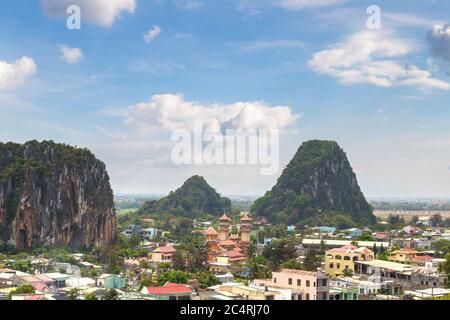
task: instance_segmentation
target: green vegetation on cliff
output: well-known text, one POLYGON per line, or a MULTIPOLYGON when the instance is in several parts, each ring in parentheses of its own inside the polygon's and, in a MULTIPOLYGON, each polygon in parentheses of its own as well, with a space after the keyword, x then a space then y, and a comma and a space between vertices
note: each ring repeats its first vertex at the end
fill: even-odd
POLYGON ((193 176, 186 181, 181 187, 167 196, 159 200, 146 202, 139 211, 142 214, 148 214, 153 216, 170 215, 168 216, 197 218, 206 215, 211 215, 218 216, 230 210, 231 202, 228 198, 222 197, 207 183, 203 177, 197 176, 193 176))
POLYGON ((250 210, 259 216, 263 216, 276 223, 317 225, 322 224, 334 225, 340 227, 350 227, 355 225, 370 224, 377 222, 372 212, 372 208, 366 200, 359 187, 354 173, 343 150, 333 141, 312 140, 303 143, 278 180, 276 185, 263 197, 258 199, 250 210))

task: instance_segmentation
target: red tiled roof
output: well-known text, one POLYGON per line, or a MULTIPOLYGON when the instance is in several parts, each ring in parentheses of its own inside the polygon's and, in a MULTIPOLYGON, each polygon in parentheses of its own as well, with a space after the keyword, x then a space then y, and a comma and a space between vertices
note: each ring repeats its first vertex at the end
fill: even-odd
POLYGON ((245 254, 244 256, 241 252, 235 251, 229 251, 223 255, 230 258, 230 259, 245 258, 245 254))
POLYGON ((32 295, 25 298, 26 301, 33 301, 42 300, 46 297, 42 295, 32 295))
POLYGON ((235 242, 231 240, 223 240, 225 241, 220 241, 219 244, 221 246, 234 246, 235 244, 235 242))
POLYGON ((204 234, 207 235, 218 235, 217 231, 212 227, 209 227, 205 232, 204 230, 204 234))
POLYGON ((146 287, 148 294, 157 295, 179 294, 184 293, 192 293, 193 291, 191 288, 183 284, 167 283, 164 286, 160 287, 146 287))
POLYGON ((347 244, 349 245, 342 246, 344 247, 336 248, 329 250, 329 252, 339 252, 344 253, 350 250, 352 251, 357 249, 359 248, 351 244, 347 244))
POLYGON ((176 249, 170 246, 166 246, 164 247, 160 247, 156 249, 155 248, 155 252, 166 254, 175 253, 176 251, 176 249))
POLYGON ((221 221, 230 221, 230 218, 225 214, 224 214, 218 219, 221 221))
POLYGON ((429 256, 425 255, 427 256, 415 256, 413 260, 414 262, 421 263, 428 262, 433 260, 433 257, 429 256))

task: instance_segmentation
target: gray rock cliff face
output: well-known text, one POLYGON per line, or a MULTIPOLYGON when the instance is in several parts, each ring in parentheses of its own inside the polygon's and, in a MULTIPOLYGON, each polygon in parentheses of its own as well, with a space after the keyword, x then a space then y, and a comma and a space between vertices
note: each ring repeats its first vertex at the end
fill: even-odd
POLYGON ((31 141, 22 145, 10 143, 6 144, 0 144, 0 239, 18 248, 30 248, 37 245, 44 245, 60 247, 65 246, 79 248, 102 247, 109 244, 115 237, 116 219, 114 209, 113 195, 105 165, 86 149, 79 149, 47 141, 41 142, 31 141))

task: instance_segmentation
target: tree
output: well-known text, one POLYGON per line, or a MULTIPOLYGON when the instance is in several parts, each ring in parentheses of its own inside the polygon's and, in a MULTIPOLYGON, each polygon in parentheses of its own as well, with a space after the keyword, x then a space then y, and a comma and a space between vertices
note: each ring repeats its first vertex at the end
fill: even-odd
POLYGON ((430 218, 430 222, 433 227, 438 227, 442 225, 443 221, 442 216, 439 214, 435 214, 430 218))
POLYGON ((298 270, 302 269, 302 264, 295 259, 290 259, 284 262, 280 265, 280 269, 296 269, 298 270))
POLYGON ((219 279, 211 272, 200 272, 197 276, 197 280, 198 278, 200 288, 205 289, 205 288, 220 284, 221 283, 219 279))
POLYGON ((404 223, 404 218, 399 215, 394 215, 390 214, 387 220, 387 222, 391 225, 399 225, 404 223))
POLYGON ((307 271, 315 271, 321 266, 321 262, 322 260, 317 254, 316 248, 313 245, 307 252, 305 256, 305 258, 303 262, 303 269, 307 271))
POLYGON ((445 274, 447 278, 447 285, 449 288, 450 284, 449 282, 450 278, 450 255, 449 253, 446 257, 446 261, 443 263, 439 265, 438 271, 445 274))
POLYGON ((356 238, 356 240, 361 241, 375 241, 375 239, 370 232, 366 231, 364 231, 361 235, 356 238))
POLYGON ((79 290, 75 288, 73 288, 69 290, 68 295, 70 300, 77 300, 79 296, 79 290))
POLYGON ((180 250, 179 250, 172 254, 172 265, 175 270, 184 271, 185 271, 186 267, 185 264, 186 260, 182 251, 180 250))
POLYGON ((119 300, 119 296, 118 292, 114 289, 110 289, 110 291, 109 289, 103 299, 104 300, 119 300))
POLYGON ((441 239, 433 243, 432 243, 431 247, 442 257, 444 257, 448 254, 450 253, 450 240, 441 239))
POLYGON ((351 277, 353 274, 353 270, 349 268, 346 268, 348 269, 344 269, 342 272, 342 275, 345 277, 351 277))
POLYGON ((419 217, 416 215, 414 215, 411 220, 412 224, 415 224, 413 225, 417 224, 418 220, 419 222, 419 217))
POLYGON ((144 287, 150 287, 154 285, 154 283, 152 279, 151 275, 149 275, 145 273, 141 276, 139 289, 141 290, 144 287))
POLYGON ((31 285, 27 284, 28 285, 24 285, 10 292, 7 299, 10 300, 11 300, 13 295, 24 294, 34 294, 35 292, 35 287, 31 285))
POLYGON ((95 300, 99 300, 98 299, 94 293, 88 293, 84 295, 84 299, 87 300, 91 300, 91 301, 95 300))
POLYGON ((188 277, 186 273, 182 271, 178 271, 176 270, 174 271, 166 272, 159 276, 157 280, 158 284, 159 285, 163 285, 168 282, 182 284, 187 284, 188 280, 188 277))
POLYGON ((296 258, 296 250, 293 242, 286 240, 274 240, 263 250, 263 256, 267 259, 268 263, 272 270, 278 270, 279 266, 282 261, 286 261, 290 259, 296 258))
POLYGON ((248 263, 247 261, 246 267, 248 270, 248 278, 249 280, 270 278, 271 276, 271 271, 269 267, 267 265, 267 260, 262 256, 252 258, 248 263))

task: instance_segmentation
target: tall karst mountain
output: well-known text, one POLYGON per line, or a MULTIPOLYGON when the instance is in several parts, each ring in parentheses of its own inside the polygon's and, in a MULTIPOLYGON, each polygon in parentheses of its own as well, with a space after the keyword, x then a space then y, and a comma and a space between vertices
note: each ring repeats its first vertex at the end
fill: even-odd
POLYGON ((218 216, 221 215, 231 207, 231 202, 228 198, 222 197, 209 185, 203 177, 199 176, 193 176, 184 182, 184 184, 178 189, 167 196, 159 200, 146 202, 140 210, 140 214, 181 216, 195 218, 207 214, 218 216))
POLYGON ((49 141, 40 142, 31 141, 24 144, 6 143, 0 143, 0 240, 18 248, 29 248, 41 245, 52 246, 87 247, 101 247, 110 243, 115 238, 116 219, 114 209, 113 195, 105 165, 86 149, 79 149, 49 141))
POLYGON ((346 226, 354 224, 361 225, 375 223, 376 219, 372 212, 373 210, 366 200, 358 185, 356 177, 343 150, 333 141, 312 140, 303 143, 278 180, 276 185, 263 197, 258 199, 252 207, 252 212, 259 216, 263 216, 274 222, 293 224, 306 224, 310 225, 327 224, 346 226))

